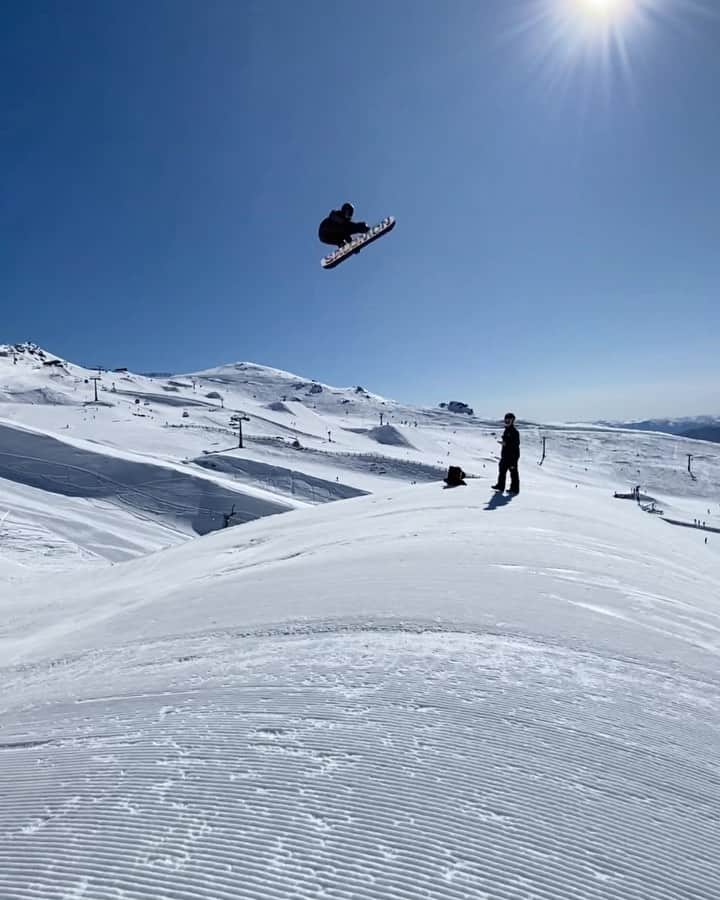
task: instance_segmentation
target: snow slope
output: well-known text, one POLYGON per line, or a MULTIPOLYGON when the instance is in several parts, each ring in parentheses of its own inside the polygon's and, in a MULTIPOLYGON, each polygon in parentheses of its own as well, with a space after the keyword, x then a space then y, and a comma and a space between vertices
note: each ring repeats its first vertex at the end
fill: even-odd
POLYGON ((285 511, 292 507, 255 491, 241 494, 191 471, 186 472, 169 465, 155 465, 143 458, 133 459, 129 454, 106 450, 100 453, 83 441, 62 441, 37 431, 5 425, 0 421, 0 478, 57 494, 74 497, 103 498, 130 508, 147 517, 154 517, 189 526, 197 533, 203 534, 221 527, 222 522, 220 510, 236 507, 235 517, 240 522, 285 511))
MULTIPOLYGON (((50 377, 28 350, 19 361, 0 355, 0 388, 16 399, 0 403, 2 463, 0 545, 0 892, 1 900, 307 898, 434 898, 712 900, 720 897, 720 562, 720 468, 717 457, 686 438, 583 426, 522 426, 521 496, 493 495, 498 428, 494 422, 407 407, 354 389, 318 388, 285 372, 243 364, 159 381, 128 373, 102 374, 108 406, 16 402, 19 392, 42 390, 50 377), (296 508, 192 539, 164 517, 144 521, 140 504, 92 494, 100 473, 124 472, 122 497, 146 490, 131 474, 158 468, 180 502, 195 480, 296 508), (466 487, 445 490, 439 478, 450 461, 476 476, 466 487), (248 414, 242 451, 228 421, 232 410, 248 414), (643 502, 614 498, 640 482, 643 502), (651 498, 685 529, 650 511, 651 498), (127 562, 108 564, 125 538, 127 562), (31 453, 44 462, 20 475, 31 453), (93 548, 102 535, 114 552, 93 548), (127 378, 121 395, 109 378, 127 378), (696 453, 692 479, 685 453, 696 453)), ((86 372, 65 362, 52 387, 68 398, 87 390, 86 372)))
MULTIPOLYGON (((94 453, 147 459, 151 464, 180 464, 189 476, 214 471, 229 490, 245 492, 253 486, 294 508, 295 501, 322 502, 332 494, 326 490, 293 495, 291 478, 269 479, 266 464, 291 472, 302 472, 338 486, 338 497, 441 477, 449 462, 456 462, 478 475, 497 459, 499 424, 439 410, 408 407, 357 387, 335 388, 271 368, 242 363, 182 376, 151 378, 127 372, 90 371, 27 344, 20 348, 0 347, 0 419, 66 443, 91 442, 94 453), (219 463, 213 471, 202 458, 219 454, 249 461, 238 478, 239 464, 219 463), (237 450, 237 425, 230 424, 232 415, 244 413, 244 450, 237 450), (93 403, 95 378, 101 403, 93 403)), ((582 426, 560 427, 523 424, 523 463, 539 460, 541 437, 547 437, 548 460, 575 480, 614 479, 623 490, 640 481, 650 490, 697 497, 699 507, 710 489, 710 498, 717 496, 716 457, 706 443, 654 434, 636 434, 628 441, 618 429, 582 426), (697 483, 688 485, 687 454, 692 454, 697 483)), ((224 499, 210 518, 219 523, 226 511, 224 499)))
POLYGON ((50 593, 26 582, 3 601, 2 684, 0 893, 4 897, 455 897, 712 898, 720 893, 720 732, 720 560, 717 551, 595 488, 576 489, 538 471, 522 497, 493 500, 479 483, 453 490, 423 484, 260 521, 83 578, 58 575, 50 593))
POLYGON ((97 558, 121 561, 223 526, 231 509, 233 525, 257 516, 366 493, 389 481, 404 483, 440 477, 442 460, 430 464, 404 453, 389 457, 378 451, 378 442, 366 434, 388 402, 361 389, 324 387, 275 370, 243 363, 195 375, 154 378, 123 371, 88 370, 30 344, 0 347, 0 516, 9 511, 13 541, 0 546, 0 577, 20 577, 14 563, 32 558, 33 535, 42 529, 46 562, 59 569, 97 558), (245 426, 245 450, 237 450, 238 437, 233 414, 251 415, 245 426), (122 528, 108 531, 114 508, 122 528), (360 435, 350 430, 361 422, 360 435), (133 537, 122 541, 121 530, 133 537))

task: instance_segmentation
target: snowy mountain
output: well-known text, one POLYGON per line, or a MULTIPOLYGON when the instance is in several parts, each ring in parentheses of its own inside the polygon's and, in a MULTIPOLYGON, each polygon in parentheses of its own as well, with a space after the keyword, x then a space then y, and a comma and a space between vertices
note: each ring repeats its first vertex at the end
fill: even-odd
POLYGON ((669 419, 652 419, 626 422, 601 421, 596 424, 642 431, 649 431, 672 434, 701 440, 720 441, 720 416, 698 416, 669 419))
POLYGON ((692 427, 682 432, 683 436, 691 438, 695 440, 702 440, 711 442, 720 443, 720 423, 718 424, 709 424, 692 427))
POLYGON ((608 427, 522 425, 521 495, 511 499, 488 490, 496 473, 499 424, 435 409, 412 408, 357 387, 340 388, 247 362, 187 375, 154 377, 87 370, 28 346, 0 348, 0 828, 0 897, 5 898, 390 898, 710 898, 720 896, 720 676, 720 456, 709 446, 683 437, 608 427), (441 478, 450 461, 472 476, 465 487, 443 489, 441 478), (640 500, 620 496, 641 484, 640 500))

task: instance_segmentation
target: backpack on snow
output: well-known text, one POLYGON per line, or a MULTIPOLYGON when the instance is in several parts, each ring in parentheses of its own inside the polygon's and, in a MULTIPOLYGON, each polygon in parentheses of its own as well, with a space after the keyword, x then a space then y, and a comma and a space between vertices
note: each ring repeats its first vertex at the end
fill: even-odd
POLYGON ((448 488, 467 484, 464 480, 466 476, 461 467, 457 466, 450 466, 444 480, 448 488))

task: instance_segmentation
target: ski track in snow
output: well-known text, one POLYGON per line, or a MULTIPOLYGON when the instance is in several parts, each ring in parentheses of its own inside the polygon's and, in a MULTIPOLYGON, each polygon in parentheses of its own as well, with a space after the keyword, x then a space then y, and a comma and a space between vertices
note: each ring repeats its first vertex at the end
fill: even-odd
POLYGON ((0 890, 3 898, 254 898, 267 897, 406 898, 708 898, 720 895, 720 768, 717 757, 718 687, 630 661, 618 661, 509 637, 453 632, 368 631, 353 633, 175 642, 67 664, 49 700, 40 681, 22 709, 3 715, 0 828, 0 890))

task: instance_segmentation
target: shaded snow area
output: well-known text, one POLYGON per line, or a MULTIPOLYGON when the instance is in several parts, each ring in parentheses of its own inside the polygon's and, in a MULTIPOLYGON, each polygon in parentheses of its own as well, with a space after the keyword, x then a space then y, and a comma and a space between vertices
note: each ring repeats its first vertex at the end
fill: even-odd
POLYGON ((341 389, 247 362, 180 377, 90 372, 29 346, 0 352, 0 900, 707 900, 720 899, 720 534, 720 463, 712 446, 685 438, 602 427, 523 425, 518 497, 493 493, 500 427, 492 421, 403 406, 357 387, 341 389), (211 534, 192 536, 198 510, 228 515, 234 505, 241 516, 211 534), (69 401, 5 402, 2 396, 51 388, 69 401), (446 490, 441 479, 449 463, 463 466, 469 484, 446 490), (97 374, 103 406, 85 406, 97 374), (239 525, 250 502, 262 517, 239 525), (244 447, 231 416, 241 413, 244 447))
POLYGON ((361 495, 365 492, 338 482, 333 482, 304 473, 300 471, 280 466, 272 465, 243 457, 216 454, 211 456, 202 457, 195 460, 197 465, 214 471, 232 475, 235 479, 252 483, 263 483, 268 489, 316 503, 327 502, 361 495))
POLYGON ((101 499, 50 494, 44 489, 0 479, 0 580, 10 565, 14 577, 25 577, 41 566, 58 570, 73 569, 79 562, 118 562, 144 555, 187 540, 187 533, 155 517, 142 517, 130 508, 101 499), (14 563, 21 564, 21 569, 13 568, 14 563))
POLYGON ((201 534, 223 527, 223 512, 235 507, 235 517, 243 522, 265 515, 288 511, 288 505, 264 496, 241 494, 205 478, 167 466, 158 466, 144 460, 138 461, 92 450, 84 446, 67 443, 50 436, 0 424, 0 478, 53 493, 73 497, 100 498, 131 508, 141 515, 167 521, 201 534))

